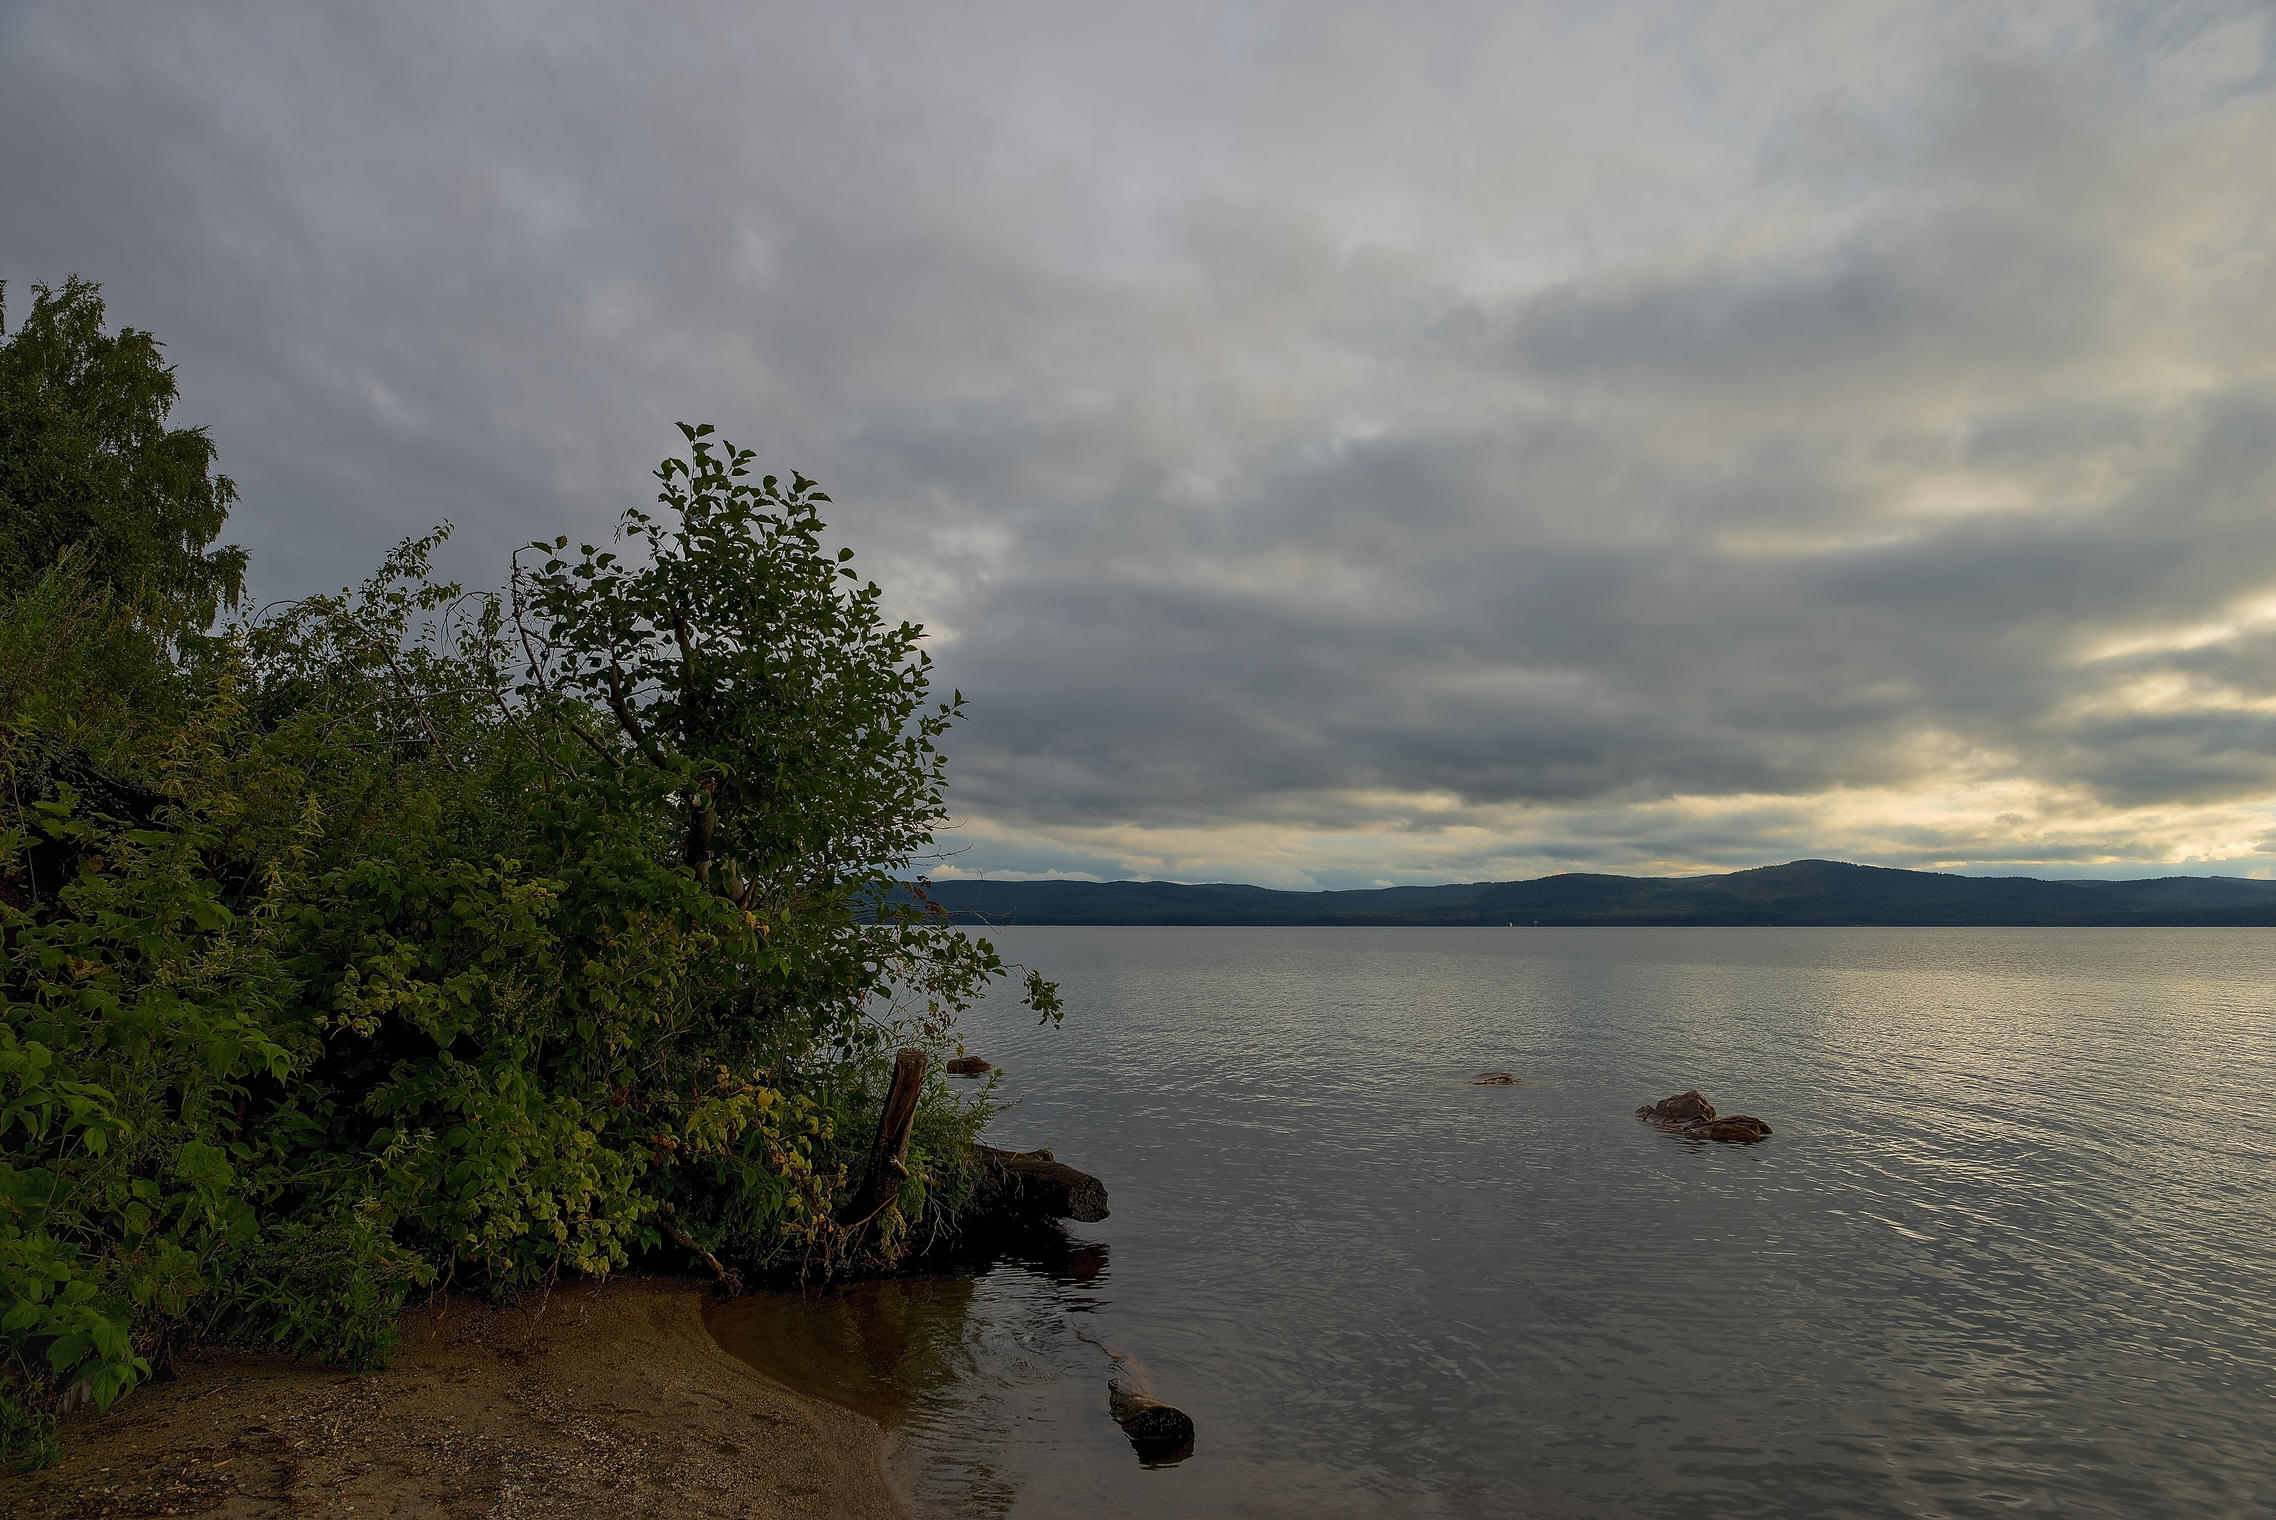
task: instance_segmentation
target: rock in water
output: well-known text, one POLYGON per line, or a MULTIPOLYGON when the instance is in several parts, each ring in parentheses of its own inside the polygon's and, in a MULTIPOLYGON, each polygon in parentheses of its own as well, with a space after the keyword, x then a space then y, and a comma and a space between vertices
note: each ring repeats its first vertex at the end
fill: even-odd
POLYGON ((949 1060, 945 1065, 946 1074, 957 1076, 976 1077, 988 1071, 996 1069, 993 1064, 980 1057, 969 1055, 964 1055, 949 1060))
POLYGON ((1774 1132, 1765 1122, 1751 1116, 1736 1115, 1722 1117, 1684 1128, 1681 1132, 1690 1137, 1723 1142, 1752 1143, 1767 1137, 1774 1132))
POLYGON ((1110 1413, 1127 1435, 1143 1461, 1152 1462, 1181 1458, 1190 1453, 1196 1430, 1190 1417, 1180 1410, 1110 1379, 1109 1386, 1110 1413))
POLYGON ((1681 1128, 1716 1119, 1716 1109, 1700 1090, 1694 1089, 1661 1100, 1657 1103, 1639 1108, 1635 1113, 1638 1118, 1665 1128, 1681 1128))
POLYGON ((1635 1110, 1636 1117, 1663 1129, 1696 1139, 1736 1143, 1752 1143, 1763 1139, 1774 1133, 1769 1125, 1750 1115, 1718 1116, 1714 1107, 1701 1091, 1694 1089, 1635 1110))

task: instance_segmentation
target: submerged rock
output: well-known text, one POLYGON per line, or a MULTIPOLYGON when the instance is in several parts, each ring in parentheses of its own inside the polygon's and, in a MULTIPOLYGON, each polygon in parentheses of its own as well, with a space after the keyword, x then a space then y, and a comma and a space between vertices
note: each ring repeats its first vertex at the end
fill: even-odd
POLYGON ((993 1064, 978 1056, 964 1055, 948 1060, 944 1068, 947 1074, 955 1076, 975 1077, 997 1068, 993 1064))
POLYGON ((1690 1137, 1723 1142, 1752 1143, 1768 1137, 1773 1132, 1770 1126, 1758 1119, 1747 1115, 1722 1116, 1687 1128, 1681 1132, 1690 1137))
POLYGON ((1636 1109, 1636 1118, 1667 1128, 1679 1128, 1716 1119, 1716 1109, 1700 1090, 1693 1089, 1636 1109))
POLYGON ((1754 1143, 1774 1133, 1768 1123, 1749 1115, 1719 1116, 1711 1102, 1697 1088, 1639 1108, 1635 1112, 1637 1119, 1688 1138, 1733 1143, 1754 1143))

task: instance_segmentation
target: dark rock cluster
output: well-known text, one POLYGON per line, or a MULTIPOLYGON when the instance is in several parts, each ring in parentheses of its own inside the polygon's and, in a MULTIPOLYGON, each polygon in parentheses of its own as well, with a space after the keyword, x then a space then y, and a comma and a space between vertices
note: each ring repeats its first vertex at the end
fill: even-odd
POLYGON ((1636 1118, 1687 1138, 1738 1143, 1754 1143, 1774 1133, 1768 1123, 1749 1115, 1718 1116, 1716 1109, 1701 1091, 1693 1089, 1636 1109, 1636 1118))

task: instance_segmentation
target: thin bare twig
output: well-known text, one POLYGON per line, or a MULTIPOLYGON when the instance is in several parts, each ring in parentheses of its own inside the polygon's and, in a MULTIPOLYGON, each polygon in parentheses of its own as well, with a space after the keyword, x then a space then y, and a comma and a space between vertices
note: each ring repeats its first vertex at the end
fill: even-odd
POLYGON ((581 740, 612 767, 620 771, 624 768, 621 759, 596 736, 573 718, 564 713, 558 713, 554 716, 576 737, 581 740))
POLYGON ((566 766, 562 765, 512 711, 501 692, 493 688, 490 694, 504 717, 544 759, 549 766, 560 772, 565 779, 573 779, 573 774, 566 766))
POLYGON ((732 1292, 741 1290, 741 1276, 726 1267, 709 1251, 696 1242, 683 1231, 667 1221, 659 1220, 659 1227, 662 1233, 676 1244, 700 1258, 714 1274, 720 1285, 732 1292))
POLYGON ((450 758, 426 711, 425 704, 412 689, 393 652, 386 655, 387 662, 404 694, 411 702, 422 726, 426 731, 434 752, 452 773, 459 774, 459 768, 450 758))
POLYGON ((532 675, 541 692, 550 693, 542 662, 533 644, 533 639, 525 618, 526 605, 523 592, 523 575, 517 559, 521 550, 516 550, 510 558, 510 603, 517 632, 521 639, 532 675))
POLYGON ((612 708, 621 725, 646 757, 661 768, 663 763, 633 712, 626 696, 619 667, 612 662, 608 671, 609 695, 612 708))

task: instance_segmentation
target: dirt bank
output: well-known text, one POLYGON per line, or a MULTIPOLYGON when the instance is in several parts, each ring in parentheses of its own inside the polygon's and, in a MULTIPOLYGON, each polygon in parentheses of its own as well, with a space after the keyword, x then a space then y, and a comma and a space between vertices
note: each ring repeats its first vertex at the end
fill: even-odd
POLYGON ((625 1279, 556 1289, 547 1303, 502 1311, 459 1299, 408 1314, 393 1366, 365 1375, 295 1366, 278 1358, 214 1355, 187 1361, 176 1380, 143 1388, 105 1415, 84 1411, 65 1420, 66 1461, 43 1472, 0 1480, 0 1510, 16 1520, 173 1515, 478 1517, 798 1517, 897 1520, 902 1514, 882 1476, 879 1429, 860 1416, 795 1395, 719 1349, 703 1326, 701 1288, 668 1280, 625 1279))

